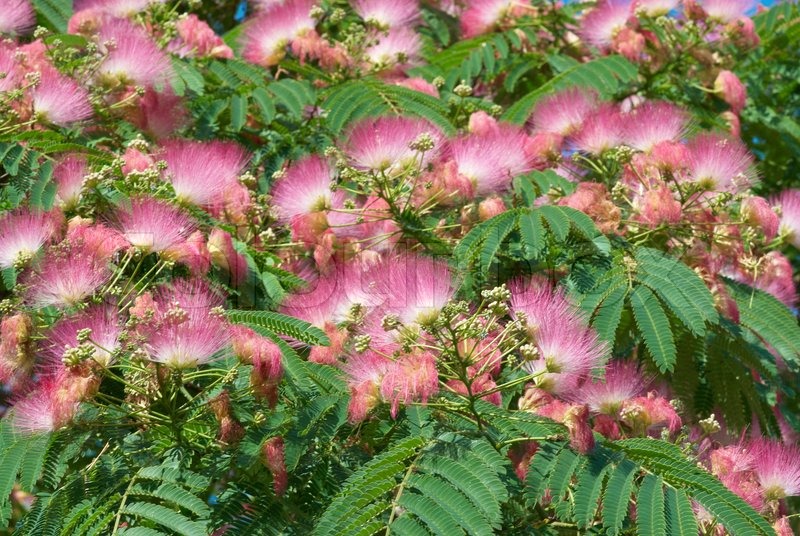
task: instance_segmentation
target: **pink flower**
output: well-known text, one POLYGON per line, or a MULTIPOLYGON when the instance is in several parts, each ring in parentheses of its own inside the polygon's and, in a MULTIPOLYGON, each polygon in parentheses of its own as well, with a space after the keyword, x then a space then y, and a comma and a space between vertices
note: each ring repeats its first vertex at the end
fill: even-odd
POLYGON ((218 201, 227 184, 235 182, 246 166, 249 160, 249 156, 243 147, 235 143, 216 140, 208 142, 188 140, 176 140, 165 143, 162 157, 168 166, 163 177, 172 185, 178 199, 203 207, 218 201))
POLYGON ((691 181, 699 184, 707 190, 714 192, 727 192, 733 194, 740 193, 752 186, 758 176, 753 168, 754 160, 746 146, 739 139, 727 138, 712 134, 704 134, 693 139, 689 144, 689 160, 687 168, 691 181))
POLYGON ((632 62, 637 62, 641 60, 646 41, 645 35, 630 28, 624 27, 614 36, 612 44, 612 50, 616 52, 632 62))
POLYGON ((277 496, 281 496, 285 493, 288 486, 288 475, 285 462, 285 451, 283 438, 278 435, 267 440, 261 448, 261 457, 262 463, 266 466, 273 476, 273 488, 274 492, 277 496))
POLYGON ((161 257, 166 260, 182 264, 188 268, 192 276, 205 276, 211 267, 211 257, 207 247, 205 237, 201 231, 195 231, 186 238, 186 240, 177 243, 161 252, 161 257))
POLYGON ((343 202, 344 193, 331 191, 331 187, 335 181, 335 173, 326 160, 319 156, 310 155, 290 165, 285 171, 283 175, 274 185, 272 191, 272 203, 278 219, 283 223, 288 223, 300 216, 304 216, 323 211, 343 202))
POLYGON ((723 23, 727 23, 742 17, 753 5, 753 0, 702 0, 702 8, 708 16, 708 17, 719 21, 723 23))
POLYGON ((55 212, 33 212, 26 209, 18 209, 2 216, 0 220, 0 268, 11 268, 16 262, 28 260, 39 251, 41 247, 51 240, 59 230, 61 219, 60 214, 55 212))
POLYGON ((119 207, 115 216, 116 226, 133 247, 140 249, 145 252, 162 252, 184 241, 194 231, 195 226, 191 219, 177 208, 162 201, 147 197, 133 197, 127 206, 119 207))
POLYGON ((151 4, 162 2, 165 0, 74 0, 73 11, 77 13, 84 10, 99 10, 106 14, 112 15, 116 17, 127 17, 145 9, 151 4))
POLYGON ((496 196, 492 196, 480 202, 478 206, 478 215, 480 221, 485 221, 505 212, 507 208, 501 197, 496 196))
POLYGON ((715 80, 714 87, 715 92, 729 105, 735 114, 739 114, 746 104, 747 91, 744 85, 741 81, 733 72, 726 70, 721 70, 715 80))
POLYGON ((76 217, 69 221, 66 238, 73 246, 79 246, 99 261, 107 262, 112 260, 112 257, 118 252, 128 246, 128 242, 118 231, 109 228, 101 224, 93 224, 86 220, 82 220, 76 217))
POLYGON ((619 208, 614 204, 608 191, 604 184, 591 182, 580 182, 573 193, 559 200, 558 205, 567 206, 586 213, 597 225, 600 231, 604 233, 614 233, 620 225, 621 215, 619 208))
POLYGON ((419 5, 416 0, 352 0, 353 8, 360 17, 365 21, 374 21, 380 26, 386 28, 391 28, 405 26, 413 26, 419 21, 421 14, 419 5))
POLYGON ((381 70, 389 68, 395 70, 403 69, 418 63, 422 48, 422 40, 419 34, 409 27, 397 27, 390 30, 386 33, 376 33, 372 36, 379 41, 366 49, 364 53, 366 58, 372 66, 381 70))
POLYGON ((473 134, 456 138, 450 142, 450 156, 456 165, 458 174, 472 183, 476 195, 480 196, 503 191, 509 188, 514 177, 532 170, 532 164, 527 155, 525 149, 528 139, 527 135, 520 129, 506 124, 499 124, 497 131, 491 130, 484 134, 473 134))
POLYGON ((391 416, 396 419, 400 404, 407 405, 418 400, 425 404, 431 396, 436 394, 439 388, 438 375, 435 356, 427 351, 416 350, 409 354, 402 355, 395 361, 390 364, 381 382, 380 392, 383 398, 391 403, 391 416))
POLYGON ((387 116, 362 120, 351 128, 344 144, 343 150, 355 167, 362 170, 383 171, 390 175, 400 172, 410 167, 423 168, 440 153, 443 136, 438 128, 423 119, 387 116), (410 147, 416 140, 428 135, 434 142, 434 147, 423 153, 410 147))
POLYGON ((286 3, 276 3, 268 7, 249 23, 244 32, 243 43, 243 56, 246 61, 268 67, 275 65, 285 56, 286 47, 295 39, 309 32, 313 31, 316 23, 310 16, 310 12, 314 4, 313 0, 286 0, 286 3))
POLYGON ((568 303, 562 291, 554 288, 546 281, 535 278, 526 283, 518 280, 509 285, 512 292, 512 310, 517 318, 523 314, 537 354, 522 366, 531 374, 536 375, 533 381, 540 387, 557 395, 572 391, 587 379, 592 370, 602 365, 609 350, 593 330, 587 326, 581 313, 568 303))
POLYGON ((55 166, 53 172, 53 180, 57 186, 57 198, 61 206, 68 207, 73 207, 78 204, 86 176, 89 172, 85 157, 81 155, 76 154, 72 155, 68 155, 60 160, 55 166))
POLYGON ((513 2, 509 0, 469 0, 463 12, 459 18, 463 38, 468 39, 491 31, 505 16, 514 15, 518 12, 524 13, 524 7, 529 6, 529 2, 526 0, 519 2, 513 2))
POLYGON ((391 360, 380 354, 370 351, 360 354, 356 354, 349 357, 344 367, 351 393, 351 398, 348 408, 348 420, 353 424, 362 422, 370 411, 381 402, 380 389, 383 379, 387 372, 394 364, 391 360))
POLYGON ((14 379, 26 376, 32 371, 35 360, 34 352, 35 344, 33 337, 33 324, 30 316, 25 313, 17 313, 3 318, 0 324, 0 383, 9 384, 14 383, 14 379))
POLYGON ((427 94, 436 98, 439 98, 439 91, 434 85, 419 77, 414 77, 397 80, 393 83, 397 85, 423 93, 427 94))
POLYGON ((648 101, 624 115, 625 125, 624 139, 626 144, 635 149, 646 152, 650 151, 658 144, 664 142, 677 142, 684 136, 689 118, 687 113, 680 108, 670 103, 658 101, 648 101))
POLYGON ((589 413, 589 408, 585 405, 572 405, 566 412, 563 418, 563 422, 567 427, 570 439, 570 446, 579 453, 586 454, 593 450, 595 443, 594 435, 588 421, 589 413))
POLYGON ((773 199, 773 203, 779 211, 780 217, 780 233, 785 236, 788 241, 796 247, 800 249, 800 189, 788 189, 781 192, 778 197, 773 199))
POLYGON ((17 85, 19 72, 18 65, 14 56, 15 49, 10 46, 4 46, 0 45, 0 77, 0 92, 5 92, 13 90, 17 85))
POLYGON ((175 95, 169 87, 165 88, 161 93, 157 92, 152 88, 148 87, 138 102, 138 106, 128 109, 126 116, 134 125, 158 139, 162 139, 171 136, 178 130, 188 124, 188 112, 181 97, 175 95))
POLYGON ((586 14, 581 22, 580 35, 591 44, 599 48, 609 47, 617 34, 626 26, 628 20, 632 15, 631 1, 624 1, 600 0, 594 8, 586 14))
POLYGON ((639 212, 635 217, 635 220, 653 227, 664 224, 675 224, 681 221, 683 213, 682 205, 674 196, 672 192, 667 186, 663 185, 653 189, 647 190, 636 202, 639 212))
POLYGON ((680 428, 683 423, 677 413, 668 400, 658 395, 654 390, 644 396, 638 397, 624 402, 619 414, 623 423, 637 435, 649 435, 657 437, 661 429, 665 428, 674 435, 680 428))
POLYGON ((167 81, 171 75, 171 69, 168 57, 161 51, 143 29, 124 19, 109 19, 104 22, 99 31, 98 38, 101 44, 110 41, 114 41, 114 46, 107 50, 107 55, 97 69, 97 76, 102 80, 108 82, 111 87, 117 87, 132 84, 147 87, 167 81))
POLYGON ((554 94, 544 98, 536 105, 528 122, 529 128, 534 132, 549 132, 566 136, 578 130, 586 119, 597 107, 597 94, 593 91, 578 87, 574 87, 554 94))
POLYGON ((671 11, 678 8, 681 0, 636 0, 635 5, 635 10, 638 14, 640 12, 650 17, 655 17, 668 14, 671 11))
POLYGON ((16 402, 11 411, 11 423, 14 430, 27 435, 52 432, 66 426, 74 417, 78 406, 79 400, 65 392, 62 387, 62 381, 56 376, 42 379, 34 390, 16 402))
POLYGON ((616 417, 624 402, 642 395, 649 381, 641 373, 636 362, 615 360, 609 363, 606 369, 604 380, 595 380, 585 383, 576 391, 567 395, 572 400, 587 404, 592 411, 616 417))
POLYGON ((210 362, 227 347, 231 339, 230 330, 222 318, 211 309, 222 306, 223 298, 212 291, 206 283, 198 279, 192 280, 178 280, 170 285, 161 287, 150 307, 153 312, 152 318, 137 325, 137 331, 144 339, 143 348, 148 359, 176 369, 190 368, 210 362))
POLYGON ((624 131, 623 117, 614 105, 604 104, 588 115, 584 120, 581 127, 570 139, 573 146, 578 150, 592 154, 597 155, 622 144, 624 131))
POLYGON ((114 352, 120 348, 120 335, 122 330, 117 307, 110 305, 93 305, 84 311, 74 316, 62 318, 48 331, 46 342, 43 346, 43 354, 46 361, 45 366, 52 370, 63 367, 62 360, 66 350, 79 347, 78 332, 86 329, 91 330, 88 343, 93 349, 92 359, 104 367, 108 367, 112 361, 114 352))
POLYGON ((194 14, 188 14, 184 18, 180 18, 176 24, 176 28, 178 32, 178 38, 168 45, 168 50, 182 57, 205 57, 229 59, 233 59, 233 51, 209 26, 206 22, 200 19, 194 14))
POLYGON ((245 256, 237 251, 233 244, 232 237, 228 233, 217 228, 214 228, 209 235, 207 245, 211 260, 214 265, 226 271, 230 277, 230 285, 235 288, 244 283, 247 277, 248 271, 248 265, 245 256))
POLYGON ((251 329, 241 326, 234 326, 231 330, 233 351, 242 362, 253 365, 251 376, 251 385, 257 397, 266 399, 272 408, 277 403, 278 385, 283 375, 282 360, 282 353, 279 347, 271 340, 258 334, 251 329))
POLYGON ((0 34, 19 34, 26 33, 34 27, 36 23, 36 16, 32 5, 29 0, 6 0, 0 13, 0 34))
POLYGON ((753 442, 751 446, 754 458, 753 469, 763 489, 767 500, 782 499, 786 497, 800 495, 800 449, 794 445, 788 445, 771 440, 760 439, 753 442))
POLYGON ((35 266, 34 271, 25 275, 23 283, 27 286, 26 301, 36 307, 41 308, 49 306, 66 307, 76 306, 89 297, 100 287, 109 280, 111 273, 106 259, 98 258, 92 250, 84 244, 71 244, 67 241, 51 247, 42 262, 35 266))
POLYGON ((768 202, 764 198, 756 196, 747 196, 741 202, 740 214, 743 220, 758 228, 764 235, 767 240, 772 240, 777 234, 780 224, 780 219, 768 202))
POLYGON ((793 278, 793 267, 789 260, 779 251, 769 251, 762 259, 754 273, 747 273, 737 274, 735 278, 771 294, 788 307, 794 307, 797 300, 797 293, 793 278))
POLYGON ((60 74, 54 69, 45 69, 41 74, 41 79, 32 92, 33 110, 42 121, 52 123, 59 126, 68 126, 73 123, 87 119, 92 116, 93 110, 89 102, 89 92, 70 78, 60 74))

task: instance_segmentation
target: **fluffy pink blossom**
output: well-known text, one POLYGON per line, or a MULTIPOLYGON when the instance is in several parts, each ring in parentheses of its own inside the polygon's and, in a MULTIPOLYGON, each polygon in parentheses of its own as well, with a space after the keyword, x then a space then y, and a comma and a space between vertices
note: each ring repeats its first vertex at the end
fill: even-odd
POLYGON ((513 16, 519 13, 525 13, 524 8, 530 4, 527 0, 516 2, 508 0, 469 0, 459 18, 462 33, 462 37, 468 39, 486 33, 490 31, 507 16, 513 16))
POLYGON ((385 116, 362 120, 352 127, 347 136, 343 150, 354 166, 359 169, 383 172, 389 175, 400 172, 412 166, 423 168, 440 153, 443 136, 438 128, 423 119, 404 117, 385 116), (425 135, 429 136, 434 141, 434 147, 422 154, 409 146, 425 135))
POLYGON ((157 139, 163 139, 173 135, 178 130, 186 125, 188 121, 188 112, 182 98, 174 94, 170 88, 166 88, 159 93, 152 88, 146 88, 144 95, 138 101, 138 105, 127 110, 126 118, 142 130, 149 133, 157 139))
POLYGON ((74 207, 79 201, 86 176, 89 172, 86 160, 82 155, 74 154, 65 157, 58 161, 53 170, 53 180, 57 187, 57 199, 60 205, 64 207, 74 207))
POLYGON ((608 104, 604 104, 587 116, 583 122, 581 128, 570 138, 570 142, 577 150, 597 155, 622 144, 624 133, 623 117, 615 106, 608 104))
POLYGON ((677 432, 682 425, 682 421, 668 400, 658 395, 654 390, 644 396, 638 397, 624 402, 619 414, 623 423, 632 430, 635 435, 649 435, 657 437, 662 429, 666 429, 673 434, 677 432))
POLYGON ((146 319, 137 325, 137 331, 144 339, 143 348, 148 359, 164 364, 171 368, 181 369, 193 367, 207 363, 219 355, 230 344, 231 334, 226 322, 211 309, 222 306, 223 298, 211 290, 206 283, 198 279, 192 280, 177 280, 169 285, 161 287, 149 307, 153 311, 151 320, 146 319))
POLYGON ((733 194, 740 193, 752 186, 757 177, 754 167, 754 159, 745 145, 738 139, 722 137, 714 134, 704 134, 693 139, 689 144, 689 159, 687 167, 690 180, 713 192, 727 192, 733 194))
POLYGON ((417 0, 353 0, 352 4, 355 11, 364 21, 373 21, 385 28, 391 28, 403 26, 412 26, 419 22, 421 12, 419 4, 417 0))
POLYGON ((282 436, 275 436, 265 441, 261 448, 261 460, 273 476, 273 490, 276 496, 281 496, 286 492, 288 485, 288 474, 285 461, 285 448, 282 436))
POLYGON ((367 48, 363 53, 371 65, 382 70, 387 68, 396 70, 405 68, 418 63, 422 48, 422 40, 419 34, 409 27, 397 27, 390 30, 386 33, 375 33, 373 37, 377 39, 377 43, 367 48))
POLYGON ((190 218, 177 208, 165 202, 149 197, 134 197, 129 202, 118 208, 114 220, 116 226, 132 246, 145 252, 161 252, 173 247, 186 239, 195 230, 195 225, 190 218))
POLYGON ((659 101, 648 101, 624 115, 625 125, 624 141, 629 146, 640 151, 649 152, 658 144, 664 142, 677 142, 684 136, 689 120, 688 114, 682 109, 670 103, 659 101))
POLYGON ((15 403, 11 411, 11 423, 14 430, 24 434, 48 433, 60 429, 66 425, 73 419, 78 407, 78 400, 71 397, 65 397, 61 387, 61 383, 57 377, 52 377, 41 380, 36 388, 15 403))
POLYGON ((17 260, 25 260, 38 252, 40 248, 52 239, 59 229, 61 221, 61 213, 53 212, 39 212, 26 209, 18 209, 4 214, 0 220, 0 268, 8 268, 13 266, 17 260))
POLYGON ((0 12, 0 34, 19 34, 26 33, 34 27, 36 23, 36 16, 30 0, 6 0, 0 12))
POLYGON ((747 273, 735 278, 771 294, 788 307, 794 307, 798 297, 793 278, 793 267, 787 257, 778 251, 769 251, 762 259, 755 273, 747 273))
POLYGON ((772 240, 777 234, 780 224, 780 219, 766 199, 756 196, 747 196, 741 202, 740 214, 743 220, 757 227, 764 235, 767 240, 772 240))
POLYGON ((161 51, 146 32, 141 28, 124 19, 109 19, 103 23, 99 31, 98 37, 101 44, 111 41, 115 44, 107 50, 107 55, 97 69, 97 76, 112 87, 116 87, 132 84, 148 87, 165 82, 171 77, 171 69, 169 60, 165 53, 161 51))
POLYGON ((780 217, 780 233, 785 236, 788 241, 796 247, 800 249, 800 189, 788 189, 783 191, 780 195, 773 199, 773 203, 779 211, 780 217))
POLYGON ((162 158, 168 164, 163 177, 172 185, 178 199, 203 207, 219 201, 222 193, 228 184, 235 181, 247 165, 249 157, 245 149, 236 143, 216 140, 207 142, 188 140, 176 140, 165 143, 162 158))
POLYGON ((665 185, 645 191, 636 201, 638 212, 633 219, 650 226, 656 226, 664 224, 675 224, 680 222, 683 214, 682 204, 675 197, 672 191, 665 185))
POLYGON ((33 110, 42 121, 52 123, 59 126, 68 126, 73 123, 87 119, 92 116, 93 111, 89 101, 89 92, 73 80, 59 73, 54 69, 45 69, 41 74, 41 79, 31 93, 33 110))
POLYGON ((436 394, 439 390, 438 373, 436 366, 436 357, 428 351, 416 350, 411 353, 402 355, 390 364, 381 382, 380 392, 383 398, 391 403, 391 417, 396 418, 400 405, 408 405, 415 401, 426 403, 431 396, 436 394))
POLYGON ((14 89, 18 82, 18 68, 14 56, 14 49, 10 46, 0 46, 0 92, 6 92, 14 89))
POLYGON ((63 318, 56 323, 47 333, 47 337, 42 349, 46 361, 45 367, 53 369, 60 367, 66 350, 79 347, 78 332, 86 329, 90 330, 89 343, 93 348, 92 360, 105 367, 111 364, 114 352, 120 348, 120 336, 122 329, 117 308, 111 304, 106 305, 93 305, 76 315, 63 318))
POLYGON ((678 8, 681 0, 635 0, 635 11, 638 13, 643 13, 650 17, 654 17, 667 14, 671 11, 678 8))
POLYGON ((566 136, 573 133, 579 129, 585 120, 597 107, 597 94, 593 91, 578 87, 574 87, 554 94, 543 99, 536 105, 528 122, 528 126, 535 132, 549 132, 566 136))
POLYGON ((128 246, 128 242, 119 232, 104 225, 73 217, 69 222, 66 238, 73 245, 79 246, 99 261, 110 262, 115 254, 128 246))
POLYGON ((743 16, 749 10, 753 7, 753 0, 702 0, 701 4, 702 8, 709 17, 723 23, 727 23, 735 20, 743 16))
POLYGON ((369 412, 381 402, 380 388, 384 377, 388 371, 394 364, 390 359, 380 354, 370 351, 350 356, 344 366, 344 370, 351 393, 351 398, 348 408, 348 418, 350 422, 355 424, 364 420, 369 412))
POLYGON ((784 444, 773 440, 761 439, 753 442, 751 446, 754 458, 753 469, 765 493, 767 500, 781 499, 790 496, 800 495, 800 450, 797 446, 784 444))
POLYGON ((0 323, 0 383, 9 384, 14 384, 16 378, 21 378, 29 375, 33 368, 35 360, 35 342, 33 338, 33 324, 30 316, 25 313, 18 313, 11 315, 5 316, 0 323))
POLYGON ((439 98, 439 92, 436 86, 419 77, 414 77, 410 78, 405 78, 394 81, 395 85, 401 86, 423 93, 427 94, 436 98, 439 98))
POLYGON ((612 233, 616 231, 621 221, 621 212, 612 200, 609 192, 604 184, 592 182, 580 182, 573 193, 560 199, 557 205, 567 206, 586 213, 595 223, 600 231, 604 233, 612 233))
POLYGON ((206 240, 204 234, 198 230, 190 234, 187 238, 160 252, 163 259, 181 264, 187 267, 192 276, 205 276, 210 269, 211 265, 211 257, 206 244, 206 240))
POLYGON ((745 105, 747 96, 747 91, 744 85, 741 81, 733 72, 726 70, 722 70, 718 74, 714 84, 714 90, 730 107, 735 114, 739 114, 745 105))
POLYGON ((228 273, 230 278, 230 285, 235 288, 244 283, 247 277, 248 271, 248 266, 247 261, 244 255, 235 249, 231 235, 220 229, 214 228, 209 235, 207 245, 212 263, 228 273))
POLYGON ((233 51, 210 27, 206 22, 200 19, 194 14, 189 14, 179 19, 176 25, 178 37, 169 44, 167 49, 181 57, 205 57, 229 59, 233 59, 233 51))
POLYGON ((277 403, 278 393, 278 385, 283 375, 282 360, 282 353, 279 346, 269 339, 260 335, 248 328, 241 326, 234 326, 231 330, 233 352, 242 362, 253 365, 251 376, 251 386, 258 397, 267 400, 271 407, 277 403))
POLYGON ((309 155, 290 165, 285 171, 283 175, 275 184, 272 190, 272 205, 278 219, 283 223, 288 223, 298 217, 308 215, 326 210, 335 205, 340 205, 344 196, 342 192, 335 192, 330 189, 335 180, 335 172, 324 158, 316 155, 309 155))
POLYGON ((641 396, 644 392, 649 382, 641 373, 636 362, 615 360, 608 364, 604 379, 591 381, 582 385, 580 389, 567 395, 569 399, 587 404, 592 411, 612 416, 616 416, 625 401, 641 396))
POLYGON ((84 10, 99 10, 104 13, 118 17, 126 17, 142 11, 152 4, 162 2, 165 0, 74 0, 73 5, 73 10, 76 14, 84 10))
POLYGON ((478 206, 478 216, 480 221, 485 221, 505 212, 507 208, 502 198, 496 196, 492 196, 480 202, 478 206))
POLYGON ((624 28, 632 14, 632 6, 630 1, 622 0, 600 0, 594 8, 585 15, 581 22, 580 35, 591 44, 599 48, 609 47, 612 43, 616 34, 624 28))
POLYGON ((286 48, 293 40, 309 32, 313 31, 316 23, 310 15, 311 10, 314 5, 314 0, 286 0, 286 3, 275 3, 263 11, 252 21, 248 25, 244 32, 243 43, 243 58, 250 62, 268 67, 275 65, 285 56, 286 48))

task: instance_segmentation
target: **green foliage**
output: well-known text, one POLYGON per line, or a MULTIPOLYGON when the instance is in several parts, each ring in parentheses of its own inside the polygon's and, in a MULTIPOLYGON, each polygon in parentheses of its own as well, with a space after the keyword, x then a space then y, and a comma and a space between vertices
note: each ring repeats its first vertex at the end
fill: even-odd
POLYGON ((312 345, 325 346, 330 345, 330 340, 323 331, 305 321, 275 312, 265 311, 249 311, 227 310, 226 315, 231 322, 264 328, 275 334, 286 335, 302 342, 312 345))
POLYGON ((37 14, 37 17, 42 25, 53 28, 60 32, 66 32, 67 28, 67 24, 72 14, 72 0, 33 0, 32 3, 37 14))

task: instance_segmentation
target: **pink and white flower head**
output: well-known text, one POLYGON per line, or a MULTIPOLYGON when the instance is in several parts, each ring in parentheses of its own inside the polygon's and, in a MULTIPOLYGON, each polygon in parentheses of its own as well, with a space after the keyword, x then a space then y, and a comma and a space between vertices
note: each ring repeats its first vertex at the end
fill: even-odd
POLYGON ((680 222, 683 214, 683 209, 679 200, 675 198, 675 194, 665 184, 645 191, 642 195, 636 197, 634 202, 638 212, 633 218, 637 221, 653 227, 664 224, 676 224, 680 222))
POLYGON ((243 41, 243 56, 246 61, 268 67, 275 65, 285 56, 287 46, 295 39, 314 30, 316 23, 309 14, 316 3, 312 0, 286 0, 286 3, 276 3, 263 11, 246 28, 243 41))
POLYGON ((283 223, 289 223, 296 218, 324 211, 343 202, 344 195, 341 191, 334 192, 331 188, 335 183, 335 171, 324 158, 316 155, 309 155, 295 162, 286 169, 283 175, 275 184, 272 190, 272 204, 278 220, 283 223))
POLYGON ((742 220, 754 226, 763 233, 766 240, 771 240, 777 235, 780 224, 780 219, 772 207, 766 199, 756 196, 748 196, 741 200, 740 213, 742 220))
POLYGON ((351 398, 348 408, 348 420, 354 424, 363 421, 371 410, 381 402, 380 388, 384 377, 388 371, 394 364, 390 359, 376 352, 368 351, 363 353, 350 356, 344 366, 344 370, 351 393, 351 398))
POLYGON ((636 362, 615 360, 608 364, 604 379, 584 383, 577 392, 568 395, 571 400, 587 404, 592 411, 615 417, 625 401, 643 395, 649 382, 641 373, 636 362))
POLYGON ((714 83, 714 90, 731 108, 734 114, 739 114, 746 105, 747 92, 746 88, 739 78, 733 72, 726 70, 721 70, 717 76, 714 83))
POLYGON ((387 33, 377 33, 372 36, 378 42, 364 50, 365 59, 373 66, 381 70, 389 68, 400 69, 408 67, 418 63, 422 48, 422 41, 420 35, 410 27, 399 27, 390 29, 387 33))
POLYGON ((89 92, 69 77, 60 74, 54 69, 45 69, 41 74, 41 79, 32 91, 32 98, 33 112, 44 122, 64 127, 76 122, 87 119, 92 116, 93 110, 89 102, 89 92))
POLYGON ((18 67, 14 57, 14 48, 4 46, 0 46, 0 92, 6 92, 14 89, 18 82, 18 67))
POLYGON ((800 450, 797 446, 784 444, 773 440, 760 439, 753 442, 750 447, 754 455, 753 469, 764 491, 766 500, 782 499, 786 497, 800 495, 800 450))
POLYGON ((118 208, 114 218, 115 225, 132 246, 146 253, 155 252, 162 252, 184 241, 195 230, 195 225, 189 217, 177 208, 165 202, 149 197, 133 197, 130 202, 118 208))
POLYGON ((103 367, 107 367, 111 364, 114 352, 120 348, 120 335, 122 331, 118 311, 114 305, 93 305, 84 311, 74 316, 64 318, 58 321, 47 333, 47 340, 43 349, 46 370, 56 370, 63 367, 62 360, 67 350, 79 347, 78 334, 81 330, 90 330, 89 340, 84 343, 93 348, 92 359, 103 367))
POLYGON ((416 91, 427 94, 436 98, 440 96, 437 87, 424 79, 419 77, 414 77, 410 78, 403 78, 394 81, 394 84, 400 86, 416 91))
POLYGON ((199 279, 176 281, 159 289, 151 304, 152 318, 137 325, 137 332, 144 338, 143 347, 147 358, 155 362, 162 363, 171 368, 180 369, 195 367, 212 361, 228 346, 231 340, 230 330, 225 321, 212 309, 223 306, 223 298, 211 290, 205 282, 199 279))
POLYGON ((26 301, 36 308, 51 306, 63 308, 76 306, 92 295, 110 279, 111 273, 106 259, 100 258, 88 247, 82 244, 72 244, 67 241, 50 247, 41 263, 36 266, 32 272, 24 276, 23 283, 27 288, 26 301))
POLYGON ((659 396, 657 392, 651 391, 645 396, 638 397, 624 402, 620 412, 621 421, 637 435, 657 437, 663 429, 667 429, 670 433, 676 433, 682 425, 682 421, 674 408, 666 398, 659 396))
POLYGON ((129 121, 142 130, 150 134, 157 139, 163 139, 171 136, 179 129, 186 125, 188 121, 188 112, 182 98, 174 94, 168 87, 159 93, 152 88, 146 88, 144 95, 138 100, 138 106, 127 110, 126 117, 129 121))
POLYGON ((567 301, 562 290, 553 288, 550 283, 542 279, 535 278, 528 282, 516 281, 509 286, 512 292, 512 311, 517 318, 524 316, 536 350, 535 358, 525 362, 523 366, 529 373, 538 375, 533 379, 537 386, 557 395, 562 395, 574 390, 586 380, 594 369, 603 365, 609 349, 599 338, 596 332, 587 326, 581 313, 567 301))
POLYGON ((229 59, 233 59, 233 51, 211 28, 206 22, 200 19, 194 14, 189 14, 177 20, 176 27, 179 36, 169 44, 167 50, 181 57, 205 57, 229 59))
POLYGON ((659 101, 648 101, 624 115, 625 125, 624 139, 627 145, 640 151, 649 152, 658 144, 664 142, 677 142, 685 135, 689 120, 689 116, 686 111, 670 103, 659 101))
POLYGON ((572 146, 577 150, 597 155, 622 144, 624 136, 624 119, 615 105, 604 104, 587 116, 583 122, 581 127, 570 139, 572 146))
POLYGON ((597 94, 593 91, 578 87, 574 87, 554 94, 544 98, 536 105, 528 122, 528 127, 534 132, 549 132, 566 136, 573 133, 580 128, 587 116, 597 108, 597 94))
POLYGON ((703 0, 701 5, 708 17, 723 23, 727 23, 738 19, 746 14, 753 6, 753 0, 703 0))
POLYGON ((423 168, 440 153, 443 136, 439 129, 423 119, 404 117, 386 116, 362 120, 350 130, 343 148, 345 154, 357 169, 384 172, 390 175, 401 172, 413 166, 423 168), (414 143, 427 135, 434 143, 433 148, 423 153, 411 147, 414 143))
POLYGON ((438 373, 436 366, 436 359, 432 352, 416 349, 411 353, 402 355, 389 366, 382 380, 380 392, 383 398, 391 403, 391 417, 396 418, 400 405, 408 405, 415 401, 426 403, 431 396, 436 394, 439 390, 438 373))
POLYGON ((60 227, 61 220, 60 213, 31 211, 27 209, 18 209, 4 215, 0 220, 0 268, 10 268, 20 261, 28 260, 56 235, 60 227))
POLYGON ((712 134, 704 134, 693 139, 689 144, 689 160, 687 168, 690 180, 713 192, 741 193, 751 187, 757 178, 754 168, 754 160, 747 148, 740 140, 712 134))
POLYGON ((773 199, 773 203, 779 211, 780 217, 780 233, 793 245, 797 248, 800 248, 800 189, 788 189, 783 191, 780 195, 773 199))
POLYGON ((460 137, 451 141, 449 145, 450 156, 456 165, 458 175, 464 177, 472 183, 475 195, 482 196, 507 190, 514 177, 531 170, 533 166, 525 151, 528 136, 520 129, 507 125, 500 125, 498 130, 481 135, 475 134, 460 137))
POLYGON ((671 11, 677 9, 680 3, 680 0, 636 0, 635 5, 635 9, 636 13, 642 13, 650 17, 655 17, 668 14, 671 11))
POLYGON ((445 262, 428 257, 411 254, 402 254, 388 259, 381 265, 377 285, 379 295, 384 296, 385 300, 380 308, 380 313, 397 315, 401 324, 408 325, 429 323, 437 317, 442 307, 453 298, 455 290, 449 268, 445 262))
POLYGON ((111 261, 115 254, 124 249, 129 245, 127 240, 116 230, 109 228, 104 225, 76 217, 68 221, 68 227, 66 238, 72 245, 79 246, 100 261, 111 261))
POLYGON ((57 187, 56 196, 59 205, 66 208, 70 208, 76 206, 79 202, 86 176, 89 172, 86 160, 82 155, 75 154, 66 156, 55 165, 53 172, 53 180, 57 187))
POLYGON ((27 313, 16 313, 3 318, 0 324, 0 383, 13 387, 21 379, 29 376, 35 364, 35 344, 32 319, 27 313))
POLYGON ((459 18, 463 38, 468 39, 488 32, 494 29, 504 18, 515 15, 519 12, 524 13, 524 8, 529 5, 529 1, 515 2, 508 0, 469 0, 459 18))
POLYGON ((769 251, 762 259, 757 271, 753 274, 747 273, 743 277, 737 274, 737 279, 771 294, 788 307, 794 307, 798 297, 793 278, 793 268, 791 262, 780 251, 769 251))
POLYGON ((20 433, 28 435, 53 432, 67 425, 74 417, 78 407, 78 401, 64 395, 60 379, 56 377, 46 377, 39 382, 35 389, 16 402, 11 410, 11 423, 14 430, 20 433))
POLYGON ((162 2, 165 0, 74 0, 73 7, 73 12, 78 13, 85 10, 94 10, 117 17, 127 17, 142 11, 152 4, 162 2))
POLYGON ((589 43, 601 49, 611 46, 616 35, 626 26, 628 21, 633 16, 631 2, 627 0, 600 0, 595 7, 585 15, 581 22, 580 35, 589 43))
POLYGON ((100 44, 107 49, 107 55, 97 69, 97 76, 112 87, 117 87, 132 84, 145 87, 150 87, 158 83, 166 82, 171 77, 171 70, 169 60, 165 53, 161 51, 146 32, 141 28, 124 19, 107 19, 101 27, 98 36, 100 44), (108 42, 114 42, 113 46, 109 47, 103 45, 108 42))
POLYGON ((412 26, 418 23, 420 18, 420 7, 417 0, 353 0, 352 5, 357 14, 366 22, 373 22, 383 28, 392 28, 404 26, 412 26))
POLYGON ((21 34, 26 33, 34 27, 36 23, 36 16, 30 0, 6 0, 0 13, 0 34, 21 34))
POLYGON ((246 166, 249 160, 249 156, 243 147, 235 143, 216 140, 208 142, 188 140, 174 140, 164 144, 164 150, 161 156, 168 166, 163 176, 173 187, 178 200, 204 207, 220 201, 221 196, 227 184, 235 182, 246 166))

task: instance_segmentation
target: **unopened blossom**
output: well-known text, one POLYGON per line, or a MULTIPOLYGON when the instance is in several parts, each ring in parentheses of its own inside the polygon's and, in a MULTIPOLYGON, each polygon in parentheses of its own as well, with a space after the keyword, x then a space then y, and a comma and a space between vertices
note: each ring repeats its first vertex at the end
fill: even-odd
POLYGON ((167 49, 182 57, 205 57, 229 59, 233 59, 233 51, 211 28, 208 24, 194 14, 189 14, 177 21, 176 26, 178 37, 169 44, 167 49))
POLYGON ((741 81, 733 72, 726 70, 721 70, 717 76, 714 83, 714 90, 730 107, 735 114, 739 114, 745 105, 747 95, 747 91, 744 85, 741 81))

